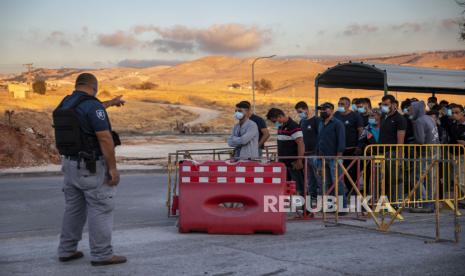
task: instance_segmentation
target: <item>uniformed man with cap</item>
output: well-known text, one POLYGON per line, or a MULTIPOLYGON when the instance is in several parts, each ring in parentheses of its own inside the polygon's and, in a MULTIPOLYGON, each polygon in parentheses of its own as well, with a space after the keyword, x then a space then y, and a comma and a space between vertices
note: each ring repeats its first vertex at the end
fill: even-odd
POLYGON ((98 90, 98 81, 94 75, 87 73, 82 73, 76 78, 75 91, 70 95, 66 96, 54 112, 53 117, 57 147, 62 156, 62 169, 64 173, 64 183, 63 190, 65 198, 65 208, 58 250, 59 261, 66 262, 83 257, 83 253, 77 250, 78 244, 82 237, 83 228, 87 219, 88 225, 91 260, 91 265, 109 265, 127 262, 125 257, 114 255, 111 241, 112 235, 113 215, 115 190, 120 178, 116 165, 115 152, 115 144, 119 144, 119 138, 111 129, 111 125, 105 108, 112 106, 120 106, 125 103, 120 96, 106 102, 101 102, 95 97, 98 90))

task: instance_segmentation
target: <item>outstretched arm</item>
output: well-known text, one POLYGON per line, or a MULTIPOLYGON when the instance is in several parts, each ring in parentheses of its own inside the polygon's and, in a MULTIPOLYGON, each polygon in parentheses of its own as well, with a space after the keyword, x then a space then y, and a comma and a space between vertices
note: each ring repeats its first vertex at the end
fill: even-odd
POLYGON ((102 102, 102 106, 103 105, 106 110, 108 107, 115 106, 119 107, 124 105, 125 104, 125 100, 122 99, 123 95, 120 95, 110 100, 102 102))

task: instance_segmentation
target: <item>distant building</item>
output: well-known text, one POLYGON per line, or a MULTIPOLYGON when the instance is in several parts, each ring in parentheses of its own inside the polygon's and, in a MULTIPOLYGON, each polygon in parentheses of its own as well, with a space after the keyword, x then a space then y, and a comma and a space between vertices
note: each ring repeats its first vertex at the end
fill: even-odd
POLYGON ((13 97, 13 98, 18 99, 23 99, 28 97, 29 92, 29 88, 26 84, 22 83, 9 83, 8 86, 8 90, 13 97))

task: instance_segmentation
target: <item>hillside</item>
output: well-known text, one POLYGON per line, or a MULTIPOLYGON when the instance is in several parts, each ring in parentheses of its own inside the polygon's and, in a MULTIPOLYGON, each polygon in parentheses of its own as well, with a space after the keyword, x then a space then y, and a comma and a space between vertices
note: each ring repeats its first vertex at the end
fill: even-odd
MULTIPOLYGON (((128 135, 132 134, 179 133, 177 126, 191 126, 188 122, 195 122, 199 118, 210 118, 207 122, 201 119, 202 125, 191 129, 195 131, 213 131, 217 133, 228 133, 234 121, 232 114, 234 110, 234 104, 242 100, 251 100, 251 67, 252 59, 220 56, 211 56, 173 66, 163 66, 144 68, 110 68, 90 71, 96 75, 100 81, 98 98, 106 100, 121 94, 128 103, 122 108, 110 108, 109 112, 112 122, 113 128, 128 135), (149 90, 134 89, 147 81, 156 86, 149 90), (203 114, 202 108, 211 110, 210 115, 203 114), (202 107, 196 109, 189 106, 202 107)), ((368 57, 348 57, 320 59, 298 58, 267 59, 259 61, 255 66, 256 80, 266 79, 271 81, 273 89, 265 93, 257 91, 257 113, 263 116, 271 106, 281 107, 295 117, 292 106, 301 99, 313 104, 314 79, 317 74, 338 63, 350 60, 359 60, 368 62, 398 64, 409 66, 431 67, 455 69, 465 69, 465 51, 444 51, 440 52, 417 53, 392 56, 368 57)), ((15 111, 11 126, 7 125, 6 118, 0 123, 10 134, 1 136, 0 146, 6 147, 16 134, 18 141, 24 141, 26 135, 33 140, 41 136, 37 143, 30 143, 11 156, 12 161, 4 163, 6 166, 30 162, 19 162, 17 156, 32 156, 31 151, 36 153, 45 148, 53 148, 53 139, 50 114, 63 97, 71 92, 76 76, 85 70, 79 69, 39 69, 33 71, 34 77, 47 80, 48 88, 46 95, 34 95, 26 99, 13 99, 6 93, 0 91, 0 113, 10 110, 15 111), (33 129, 35 134, 31 135, 28 129, 33 129)), ((376 103, 380 98, 382 91, 364 91, 347 89, 321 89, 320 100, 336 102, 339 97, 344 96, 370 97, 376 103)), ((26 78, 25 73, 11 77, 9 74, 1 81, 20 81, 26 78)), ((426 99, 427 94, 417 94, 401 93, 397 95, 400 100, 413 96, 426 99)), ((55 160, 56 153, 51 149, 43 160, 55 160)), ((465 98, 455 96, 453 101, 464 104, 465 98)), ((451 99, 444 95, 441 99, 451 99)), ((11 147, 7 152, 13 153, 11 147)))

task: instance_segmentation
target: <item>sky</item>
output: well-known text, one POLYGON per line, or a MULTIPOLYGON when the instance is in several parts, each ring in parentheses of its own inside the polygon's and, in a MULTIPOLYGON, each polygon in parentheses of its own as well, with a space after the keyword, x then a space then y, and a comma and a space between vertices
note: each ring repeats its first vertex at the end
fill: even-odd
POLYGON ((97 0, 41 0, 0 0, 0 73, 21 70, 21 64, 32 62, 35 67, 58 68, 62 67, 95 68, 122 66, 143 66, 175 63, 211 55, 224 55, 247 57, 275 54, 279 57, 333 55, 378 55, 440 50, 456 50, 465 49, 465 42, 459 40, 459 21, 464 17, 461 9, 454 0, 290 0, 283 1, 273 0, 189 0, 158 1, 154 0, 97 0))

